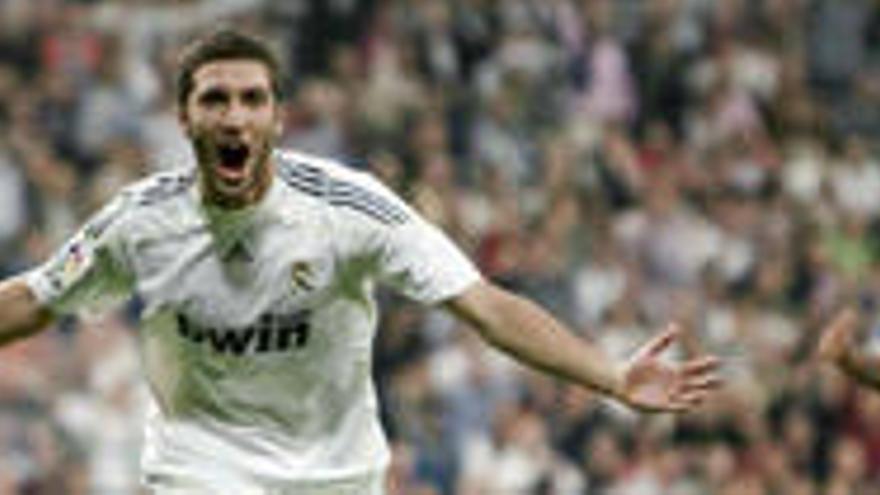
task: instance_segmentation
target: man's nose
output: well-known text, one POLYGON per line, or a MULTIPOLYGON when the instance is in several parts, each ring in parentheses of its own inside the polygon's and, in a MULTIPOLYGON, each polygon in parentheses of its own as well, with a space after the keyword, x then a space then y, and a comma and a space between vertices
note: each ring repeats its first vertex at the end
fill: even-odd
POLYGON ((220 122, 222 129, 229 131, 238 131, 242 129, 247 121, 247 110, 240 102, 232 101, 223 114, 220 122))

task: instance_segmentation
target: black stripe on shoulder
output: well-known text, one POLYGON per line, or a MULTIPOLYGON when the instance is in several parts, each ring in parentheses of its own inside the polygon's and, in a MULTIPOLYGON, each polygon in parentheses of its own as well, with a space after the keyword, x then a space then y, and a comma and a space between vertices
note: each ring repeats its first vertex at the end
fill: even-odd
POLYGON ((330 178, 326 172, 316 167, 300 162, 283 161, 279 166, 279 172, 282 179, 291 187, 305 194, 323 199, 333 206, 351 209, 370 217, 386 225, 401 225, 409 221, 409 216, 404 209, 379 195, 361 186, 348 181, 330 178))
POLYGON ((371 191, 351 183, 337 180, 333 180, 330 184, 330 199, 331 203, 338 202, 342 203, 345 202, 354 205, 361 205, 363 208, 368 209, 386 218, 388 222, 402 224, 408 220, 408 215, 404 210, 390 201, 371 191))
POLYGON ((318 197, 324 197, 326 190, 326 178, 318 175, 312 175, 306 174, 301 171, 294 165, 284 165, 279 168, 281 179, 290 186, 308 195, 318 197))
POLYGON ((155 177, 144 184, 142 188, 136 188, 133 194, 135 203, 139 206, 147 206, 156 204, 179 195, 188 189, 195 181, 195 173, 178 173, 176 174, 163 174, 155 177))

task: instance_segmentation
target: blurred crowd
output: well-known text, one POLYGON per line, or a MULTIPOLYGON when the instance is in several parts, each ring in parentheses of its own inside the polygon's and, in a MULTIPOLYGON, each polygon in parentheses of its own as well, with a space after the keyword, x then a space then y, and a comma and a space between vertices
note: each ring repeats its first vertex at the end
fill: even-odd
MULTIPOLYGON (((0 0, 0 275, 10 276, 39 263, 120 187, 154 171, 192 165, 191 152, 177 125, 171 79, 180 44, 221 24, 240 26, 269 38, 287 66, 284 146, 338 158, 354 167, 370 169, 453 237, 491 279, 538 301, 620 360, 671 320, 680 322, 685 336, 677 355, 713 352, 723 357, 726 388, 697 412, 680 417, 640 416, 585 391, 527 369, 500 354, 441 311, 422 308, 382 291, 384 315, 376 344, 375 365, 386 427, 393 441, 390 495, 852 495, 880 493, 880 393, 856 388, 840 375, 816 365, 811 356, 818 329, 843 302, 856 303, 864 312, 864 346, 880 346, 880 1, 861 0, 0 0)), ((144 390, 137 349, 136 303, 111 314, 65 319, 51 330, 0 353, 0 494, 126 495, 139 493, 137 467, 144 390)))

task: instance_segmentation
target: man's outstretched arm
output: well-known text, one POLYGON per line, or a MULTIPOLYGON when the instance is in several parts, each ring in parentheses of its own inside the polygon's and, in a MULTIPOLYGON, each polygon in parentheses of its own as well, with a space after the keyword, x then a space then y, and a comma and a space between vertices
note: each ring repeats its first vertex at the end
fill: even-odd
POLYGON ((0 282, 0 346, 4 346, 16 340, 30 336, 47 327, 53 321, 53 316, 50 311, 40 305, 30 288, 21 277, 16 277, 0 282))
POLYGON ((639 410, 648 411, 683 411, 696 405, 721 383, 715 373, 718 363, 714 357, 703 357, 680 363, 662 363, 658 355, 676 339, 677 329, 670 328, 638 350, 627 363, 614 363, 597 348, 579 337, 535 303, 486 282, 478 282, 461 294, 447 301, 446 305, 455 314, 473 325, 486 341, 529 365, 601 392, 639 410))
POLYGON ((818 348, 818 357, 823 361, 833 365, 846 374, 860 383, 880 390, 880 357, 867 354, 859 350, 854 342, 854 335, 858 322, 858 314, 853 308, 845 308, 823 329, 818 348))

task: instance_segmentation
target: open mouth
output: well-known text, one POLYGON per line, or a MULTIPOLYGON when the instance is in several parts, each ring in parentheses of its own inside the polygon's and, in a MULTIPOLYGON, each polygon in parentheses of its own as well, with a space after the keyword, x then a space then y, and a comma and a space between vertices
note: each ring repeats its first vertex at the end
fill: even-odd
POLYGON ((243 143, 224 143, 217 146, 217 152, 218 162, 217 171, 219 176, 226 181, 237 182, 241 180, 245 177, 247 163, 250 152, 249 147, 243 143))

